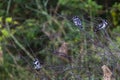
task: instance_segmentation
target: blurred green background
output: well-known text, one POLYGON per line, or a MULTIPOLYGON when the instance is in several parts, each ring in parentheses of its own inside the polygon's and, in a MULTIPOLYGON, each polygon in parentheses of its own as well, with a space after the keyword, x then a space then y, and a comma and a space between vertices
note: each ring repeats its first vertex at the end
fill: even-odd
MULTIPOLYGON (((119 80, 120 71, 119 64, 120 66, 119 55, 119 51, 116 50, 117 49, 119 50, 120 44, 119 46, 120 38, 120 4, 119 0, 101 0, 103 1, 97 0, 0 0, 0 80, 102 80, 103 75, 102 68, 101 70, 102 65, 106 65, 110 68, 113 73, 113 77, 119 80), (100 17, 109 21, 109 27, 106 32, 109 34, 112 40, 111 43, 103 39, 102 32, 98 33, 97 35, 103 43, 107 45, 111 50, 115 54, 110 57, 107 55, 101 55, 104 53, 104 49, 97 47, 95 47, 93 43, 88 40, 90 36, 96 36, 92 30, 93 25, 93 21, 97 24, 94 17, 100 17), (86 30, 89 34, 88 37, 83 33, 71 22, 71 18, 76 15, 80 17, 83 21, 84 26, 86 30), (35 57, 39 59, 43 67, 40 71, 33 70, 33 65, 32 63, 35 57), (58 52, 61 48, 63 49, 62 54, 58 52), (84 20, 90 18, 91 20, 86 21, 84 20), (113 61, 112 57, 116 57, 113 61), (115 43, 114 47, 112 43, 115 43)), ((109 52, 106 48, 105 50, 109 52)))

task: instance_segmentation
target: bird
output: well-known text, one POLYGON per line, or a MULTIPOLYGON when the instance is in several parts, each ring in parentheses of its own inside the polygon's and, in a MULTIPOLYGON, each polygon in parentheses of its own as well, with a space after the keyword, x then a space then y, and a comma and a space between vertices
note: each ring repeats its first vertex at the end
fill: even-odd
POLYGON ((75 26, 79 27, 81 30, 83 28, 82 25, 80 18, 78 16, 74 16, 72 19, 73 22, 75 26))
POLYGON ((68 43, 64 42, 63 42, 61 46, 56 50, 55 49, 54 54, 60 58, 62 60, 66 62, 71 62, 72 60, 70 56, 68 54, 68 43))
POLYGON ((39 60, 36 58, 35 58, 34 62, 33 60, 34 69, 38 71, 42 68, 42 67, 39 60))
POLYGON ((107 27, 108 23, 106 20, 102 19, 102 22, 96 26, 94 31, 96 32, 102 29, 105 29, 107 27))

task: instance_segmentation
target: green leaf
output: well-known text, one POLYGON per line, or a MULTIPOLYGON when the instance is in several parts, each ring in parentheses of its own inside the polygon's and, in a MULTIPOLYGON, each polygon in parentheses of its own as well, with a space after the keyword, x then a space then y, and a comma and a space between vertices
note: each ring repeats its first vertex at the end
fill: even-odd
POLYGON ((2 22, 2 17, 0 17, 0 22, 2 22))
POLYGON ((5 35, 5 37, 9 36, 9 34, 7 30, 6 29, 2 29, 2 31, 1 31, 4 37, 5 35))
POLYGON ((12 23, 13 19, 12 21, 12 17, 8 17, 4 20, 7 21, 5 22, 12 23))

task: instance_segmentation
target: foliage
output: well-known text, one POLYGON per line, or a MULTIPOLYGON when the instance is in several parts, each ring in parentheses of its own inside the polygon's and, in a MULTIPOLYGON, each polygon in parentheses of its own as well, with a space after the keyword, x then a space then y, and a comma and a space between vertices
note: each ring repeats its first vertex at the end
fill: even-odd
MULTIPOLYGON (((108 58, 110 56, 101 56, 104 50, 100 49, 101 48, 96 49, 93 44, 89 42, 87 36, 94 36, 94 32, 90 31, 88 35, 84 34, 80 31, 73 25, 68 17, 71 17, 71 15, 75 15, 82 16, 82 21, 86 21, 83 18, 84 14, 88 14, 92 19, 96 16, 100 16, 98 14, 102 9, 103 11, 103 7, 102 5, 98 5, 95 0, 57 0, 52 2, 52 5, 49 0, 40 0, 42 1, 36 0, 3 0, 5 1, 0 1, 0 31, 1 29, 0 36, 0 43, 1 41, 0 49, 3 53, 3 57, 4 61, 0 66, 0 73, 3 75, 0 75, 0 79, 3 80, 34 80, 37 78, 42 80, 45 79, 58 80, 65 79, 65 80, 69 79, 76 80, 80 79, 87 80, 91 80, 102 79, 102 71, 101 66, 104 64, 109 65, 111 68, 114 67, 112 59, 108 58), (73 62, 70 61, 62 58, 55 54, 55 53, 64 41, 68 44, 68 53, 65 54, 72 57, 69 58, 72 58, 73 62), (41 72, 36 72, 33 68, 32 64, 33 60, 36 56, 40 61, 43 66, 43 68, 39 71, 41 72), (61 14, 66 15, 68 16, 61 16, 61 14), (49 68, 51 67, 55 67, 53 69, 49 68)), ((119 28, 119 18, 120 14, 119 11, 120 5, 119 3, 115 3, 108 13, 110 13, 112 18, 112 23, 116 26, 118 26, 112 31, 119 33, 120 29, 119 28)), ((83 26, 93 26, 91 22, 85 22, 83 26)), ((118 36, 117 35, 116 39, 118 42, 120 41, 118 36)), ((116 75, 114 75, 119 77, 116 70, 116 75)), ((86 15, 84 16, 87 17, 86 15)), ((104 38, 103 41, 104 43, 104 38)))
POLYGON ((119 16, 120 18, 120 12, 119 14, 120 10, 120 3, 115 3, 113 6, 113 7, 110 12, 113 20, 113 24, 116 26, 120 25, 119 20, 120 22, 119 16))
MULTIPOLYGON (((71 8, 71 9, 76 9, 76 11, 75 12, 80 13, 80 10, 86 11, 85 12, 90 12, 90 15, 92 13, 92 14, 96 15, 98 11, 102 9, 102 6, 97 4, 95 1, 92 1, 92 0, 85 0, 85 1, 82 1, 82 0, 71 0, 70 2, 69 0, 59 0, 59 4, 61 4, 61 5, 66 5, 68 8, 71 8), (67 4, 67 5, 66 4, 67 4)), ((82 12, 82 11, 81 11, 82 12)))

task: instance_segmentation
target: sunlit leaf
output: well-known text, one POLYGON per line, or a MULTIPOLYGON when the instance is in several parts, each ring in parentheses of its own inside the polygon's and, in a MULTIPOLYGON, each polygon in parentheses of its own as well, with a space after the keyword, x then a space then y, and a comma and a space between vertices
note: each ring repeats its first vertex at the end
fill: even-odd
POLYGON ((11 23, 12 23, 12 17, 7 17, 5 20, 6 22, 11 23))
POLYGON ((0 22, 2 22, 2 17, 0 17, 0 22))
POLYGON ((2 29, 2 31, 1 31, 4 36, 8 36, 9 34, 7 30, 6 29, 2 29))

